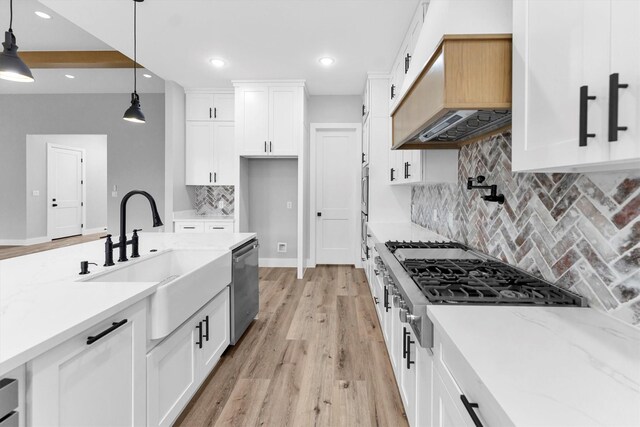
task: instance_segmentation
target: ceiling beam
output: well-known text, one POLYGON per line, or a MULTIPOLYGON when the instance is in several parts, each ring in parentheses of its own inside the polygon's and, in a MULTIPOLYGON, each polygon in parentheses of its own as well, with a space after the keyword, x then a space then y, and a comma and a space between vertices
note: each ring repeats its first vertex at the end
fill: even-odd
MULTIPOLYGON (((56 69, 73 68, 78 69, 101 68, 132 68, 132 60, 118 51, 24 51, 19 53, 23 61, 32 69, 56 69)), ((136 68, 143 68, 139 63, 136 68)))

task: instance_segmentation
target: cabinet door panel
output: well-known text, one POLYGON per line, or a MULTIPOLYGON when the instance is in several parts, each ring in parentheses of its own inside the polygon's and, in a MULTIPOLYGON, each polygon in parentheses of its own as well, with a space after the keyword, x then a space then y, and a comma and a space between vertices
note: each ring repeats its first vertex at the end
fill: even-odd
POLYGON ((416 421, 415 425, 423 427, 433 426, 433 421, 432 417, 433 413, 432 409, 433 403, 433 382, 434 378, 433 367, 433 356, 428 349, 417 347, 416 352, 416 396, 415 400, 416 404, 416 421))
POLYGON ((297 88, 279 87, 271 87, 269 96, 270 100, 269 105, 269 130, 270 154, 281 155, 293 155, 297 154, 297 131, 298 127, 296 121, 298 115, 296 111, 298 104, 296 101, 297 95, 297 88))
POLYGON ((362 161, 363 165, 369 163, 369 151, 370 153, 369 140, 370 121, 368 117, 363 126, 362 141, 362 161))
POLYGON ((186 185, 212 185, 213 161, 214 124, 207 122, 186 122, 186 129, 185 152, 185 181, 186 185))
POLYGON ((604 122, 607 100, 608 26, 608 0, 531 0, 514 3, 514 170, 541 170, 547 168, 567 168, 607 160, 608 154, 604 122), (586 147, 579 147, 580 88, 583 84, 589 86, 589 94, 597 97, 587 102, 588 133, 595 133, 595 138, 588 138, 586 147))
POLYGON ((128 310, 49 351, 32 362, 31 399, 29 406, 31 425, 64 426, 136 426, 145 424, 145 389, 144 384, 146 329, 146 305, 141 303, 128 310), (91 344, 87 344, 87 337, 96 335, 112 326, 112 322, 120 322, 126 318, 126 323, 91 344))
POLYGON ((266 147, 269 137, 269 90, 265 87, 258 88, 245 88, 241 89, 240 94, 239 117, 237 125, 239 130, 239 143, 241 147, 241 154, 248 155, 267 155, 266 147))
POLYGON ((615 161, 632 159, 636 160, 640 158, 640 1, 612 0, 611 5, 611 64, 610 73, 619 73, 619 84, 629 84, 629 88, 618 88, 618 126, 627 127, 627 131, 618 131, 618 140, 610 142, 611 160, 615 161))
POLYGON ((203 323, 207 337, 203 343, 203 348, 198 353, 199 360, 198 365, 201 370, 201 378, 205 378, 216 365, 221 355, 228 346, 230 341, 230 312, 229 289, 227 286, 223 291, 214 298, 202 311, 198 317, 203 323), (206 324, 208 321, 208 331, 206 324))
POLYGON ((148 426, 170 426, 182 410, 198 387, 198 381, 196 359, 196 342, 199 338, 196 333, 196 322, 192 319, 150 352, 147 356, 147 398, 148 426))
POLYGON ((221 94, 213 94, 214 120, 223 121, 233 121, 235 113, 235 98, 234 94, 230 93, 228 94, 225 93, 221 94))
POLYGON ((451 396, 447 390, 439 371, 436 369, 434 377, 433 391, 434 395, 433 404, 434 416, 433 421, 433 425, 437 427, 460 427, 473 425, 470 419, 468 420, 465 418, 466 414, 461 413, 456 400, 451 396))
POLYGON ((186 120, 212 120, 212 109, 214 105, 214 94, 187 93, 186 96, 186 120))
POLYGON ((214 169, 215 174, 214 179, 214 184, 219 185, 234 185, 234 174, 235 136, 235 127, 233 122, 225 122, 223 123, 215 123, 214 127, 213 146, 214 169))
MULTIPOLYGON (((403 399, 405 403, 405 410, 410 426, 416 425, 416 392, 417 370, 417 346, 419 345, 410 325, 401 323, 402 332, 407 331, 409 341, 405 342, 407 353, 401 360, 401 391, 403 399), (413 363, 408 365, 407 358, 413 363)), ((405 338, 403 333, 403 340, 405 338)))

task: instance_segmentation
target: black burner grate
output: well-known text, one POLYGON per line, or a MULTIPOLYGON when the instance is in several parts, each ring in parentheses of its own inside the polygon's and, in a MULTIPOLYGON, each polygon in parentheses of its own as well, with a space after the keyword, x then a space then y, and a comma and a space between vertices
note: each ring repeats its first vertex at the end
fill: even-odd
POLYGON ((386 246, 390 251, 392 253, 399 249, 455 249, 455 248, 467 250, 469 248, 462 244, 455 242, 445 242, 431 241, 427 242, 417 241, 401 241, 387 241, 386 246))
POLYGON ((532 276, 520 270, 498 261, 491 261, 479 259, 408 259, 402 262, 405 269, 429 300, 435 304, 455 304, 459 303, 474 304, 535 305, 581 305, 580 298, 547 282, 532 276))

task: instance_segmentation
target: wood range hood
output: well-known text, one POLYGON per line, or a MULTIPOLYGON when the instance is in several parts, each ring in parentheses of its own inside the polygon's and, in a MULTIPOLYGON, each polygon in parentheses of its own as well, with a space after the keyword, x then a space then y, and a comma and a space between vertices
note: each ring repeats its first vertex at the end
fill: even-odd
POLYGON ((392 149, 455 149, 478 140, 490 133, 499 132, 511 127, 512 34, 484 34, 480 35, 445 35, 419 75, 392 112, 392 149))

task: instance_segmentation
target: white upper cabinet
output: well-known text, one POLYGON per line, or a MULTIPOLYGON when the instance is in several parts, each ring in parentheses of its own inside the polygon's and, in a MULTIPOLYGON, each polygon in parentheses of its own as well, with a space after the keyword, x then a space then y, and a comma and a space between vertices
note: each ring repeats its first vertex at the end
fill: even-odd
POLYGON ((213 121, 234 121, 234 94, 230 92, 198 92, 190 92, 186 93, 186 120, 213 121))
POLYGON ((367 119, 364 121, 362 133, 362 150, 361 157, 362 167, 369 163, 369 158, 370 156, 369 152, 370 140, 369 136, 370 132, 370 121, 367 115, 367 119))
POLYGON ((621 0, 526 0, 513 3, 513 167, 514 171, 586 171, 633 167, 631 162, 640 160, 638 145, 638 95, 640 42, 637 36, 640 19, 637 2, 621 0), (610 93, 610 75, 618 72, 620 84, 629 83, 629 88, 616 88, 620 98, 614 107, 610 93), (614 123, 615 116, 609 116, 618 107, 618 126, 628 128, 618 132, 618 141, 612 141, 608 126, 614 123))
POLYGON ((233 122, 187 121, 186 125, 185 180, 186 185, 233 185, 234 173, 234 154, 235 128, 233 122))
POLYGON ((261 84, 256 84, 252 82, 233 82, 236 86, 236 141, 240 156, 298 156, 298 145, 303 141, 304 86, 301 82, 294 84, 265 82, 261 84))

